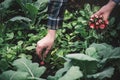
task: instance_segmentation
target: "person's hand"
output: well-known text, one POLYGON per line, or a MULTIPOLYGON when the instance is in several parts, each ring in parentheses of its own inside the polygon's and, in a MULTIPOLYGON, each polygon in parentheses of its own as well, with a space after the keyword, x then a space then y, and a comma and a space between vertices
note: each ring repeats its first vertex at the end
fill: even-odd
POLYGON ((107 3, 107 4, 102 7, 101 9, 91 16, 92 17, 96 15, 98 16, 102 15, 105 21, 108 20, 110 14, 114 7, 115 7, 116 3, 111 0, 107 3))
POLYGON ((52 47, 54 43, 56 31, 54 30, 48 30, 48 34, 43 38, 37 42, 36 52, 40 59, 43 59, 45 56, 46 58, 46 56, 52 47), (46 51, 43 51, 44 50, 46 51))

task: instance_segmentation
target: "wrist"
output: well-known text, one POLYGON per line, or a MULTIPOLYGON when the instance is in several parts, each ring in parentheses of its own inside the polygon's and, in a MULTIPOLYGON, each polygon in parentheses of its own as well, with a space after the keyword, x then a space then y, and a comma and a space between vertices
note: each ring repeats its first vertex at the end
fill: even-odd
POLYGON ((56 34, 56 30, 49 29, 47 35, 48 36, 53 39, 55 38, 56 34))
POLYGON ((113 0, 109 0, 109 2, 108 3, 111 8, 113 8, 117 5, 116 4, 113 0))

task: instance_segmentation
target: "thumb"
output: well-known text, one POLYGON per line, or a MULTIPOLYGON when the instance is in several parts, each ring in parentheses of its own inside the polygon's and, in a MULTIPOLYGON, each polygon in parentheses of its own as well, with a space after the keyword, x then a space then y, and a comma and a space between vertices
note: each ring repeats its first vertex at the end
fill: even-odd
POLYGON ((52 47, 50 47, 46 48, 46 49, 43 56, 45 58, 49 52, 51 48, 52 47))

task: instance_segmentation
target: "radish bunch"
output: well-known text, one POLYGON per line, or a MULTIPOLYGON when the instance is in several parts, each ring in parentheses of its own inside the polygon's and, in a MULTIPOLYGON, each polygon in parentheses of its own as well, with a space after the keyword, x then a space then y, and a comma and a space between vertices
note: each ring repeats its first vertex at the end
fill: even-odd
POLYGON ((104 20, 102 15, 98 16, 96 15, 92 17, 91 17, 89 21, 89 27, 93 29, 105 29, 106 28, 108 24, 108 20, 104 21, 106 20, 104 20))

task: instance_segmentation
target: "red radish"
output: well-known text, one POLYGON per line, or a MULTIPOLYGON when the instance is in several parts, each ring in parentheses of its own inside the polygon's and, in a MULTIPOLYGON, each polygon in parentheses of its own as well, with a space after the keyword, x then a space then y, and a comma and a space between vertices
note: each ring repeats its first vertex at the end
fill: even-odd
POLYGON ((89 20, 92 22, 94 22, 94 19, 92 18, 89 20))
POLYGON ((107 26, 105 24, 101 24, 99 27, 101 29, 103 29, 107 26))
POLYGON ((103 15, 100 15, 99 18, 103 18, 103 15))
POLYGON ((98 15, 93 16, 96 18, 99 18, 98 15))
POLYGON ((99 22, 94 23, 97 25, 99 25, 99 22))
POLYGON ((90 24, 90 28, 94 29, 95 27, 95 25, 94 24, 90 24))
POLYGON ((45 64, 43 60, 42 62, 41 60, 40 65, 44 65, 45 64))
POLYGON ((100 27, 98 26, 94 27, 97 29, 100 27))
POLYGON ((109 24, 109 21, 107 20, 106 19, 105 24, 109 24))
POLYGON ((97 21, 100 23, 104 22, 100 19, 97 21))
POLYGON ((97 15, 95 15, 91 17, 88 24, 89 24, 90 28, 95 29, 104 29, 108 24, 109 23, 107 19, 106 22, 103 18, 103 15, 98 15, 100 16, 97 15))

